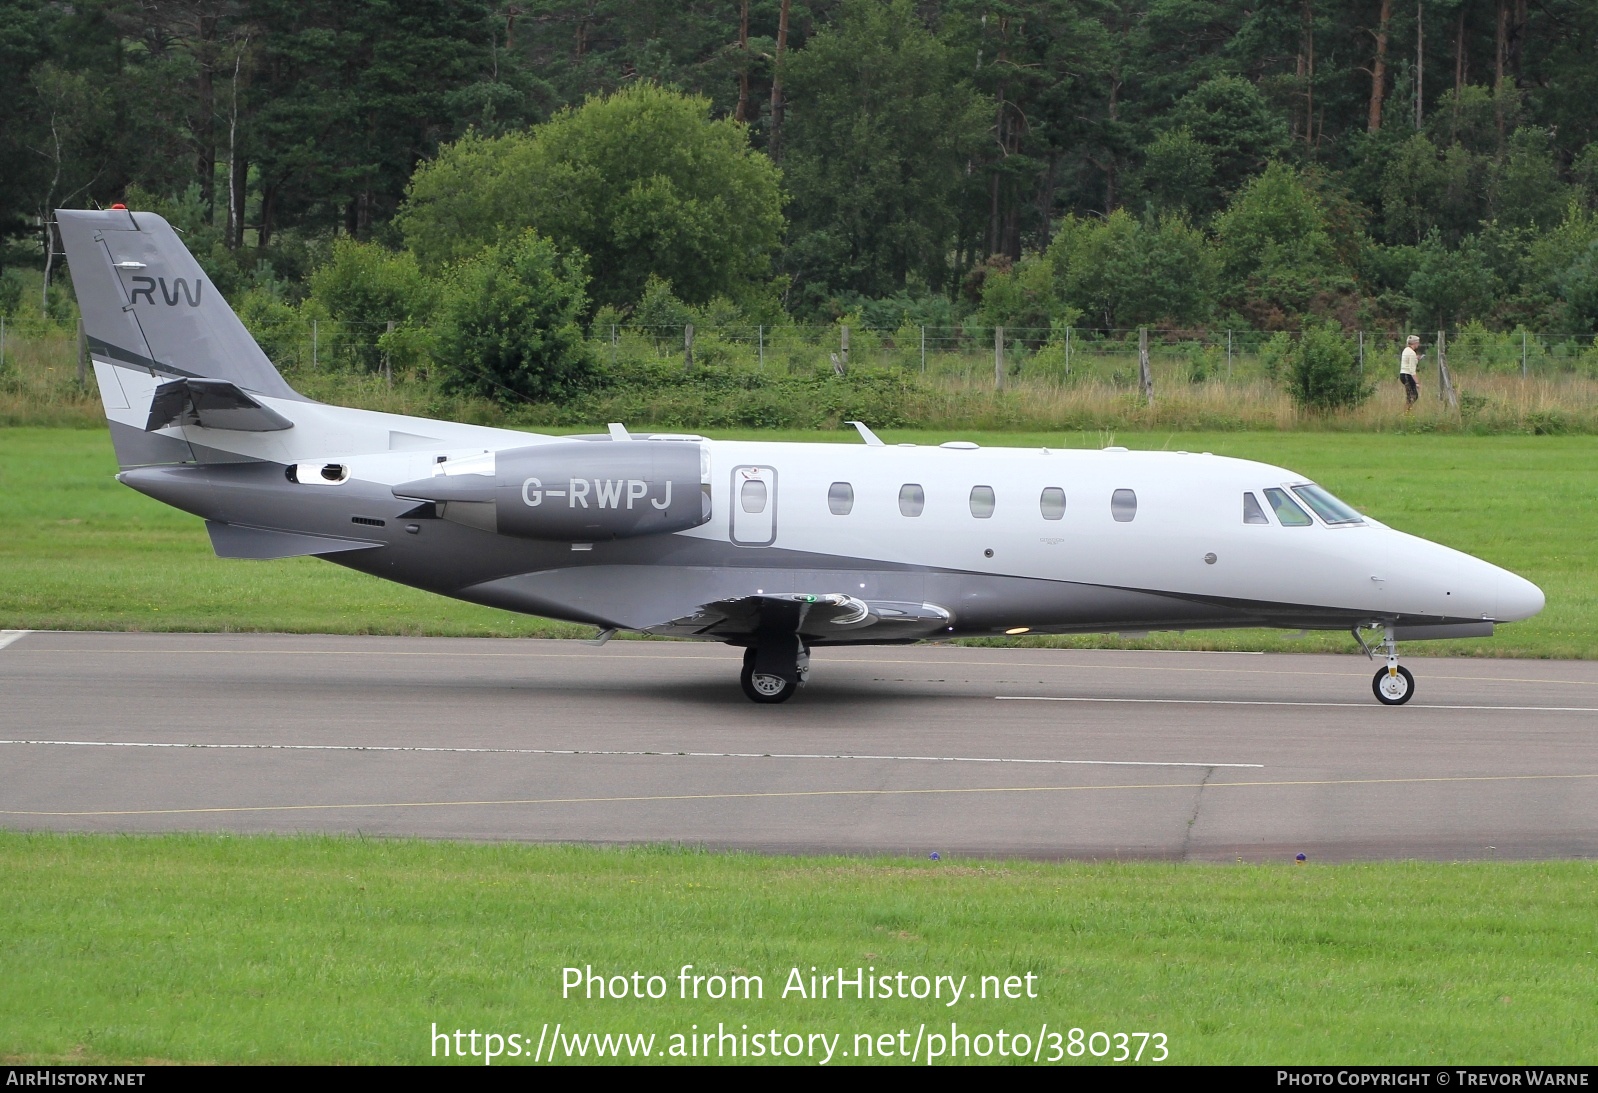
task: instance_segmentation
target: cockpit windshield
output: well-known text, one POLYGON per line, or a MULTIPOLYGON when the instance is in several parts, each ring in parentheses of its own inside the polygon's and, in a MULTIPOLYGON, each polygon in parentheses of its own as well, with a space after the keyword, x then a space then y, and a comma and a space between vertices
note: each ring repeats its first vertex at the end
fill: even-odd
POLYGON ((1364 519, 1360 514, 1318 485, 1306 484, 1292 487, 1293 491, 1328 525, 1354 524, 1364 523, 1364 519))

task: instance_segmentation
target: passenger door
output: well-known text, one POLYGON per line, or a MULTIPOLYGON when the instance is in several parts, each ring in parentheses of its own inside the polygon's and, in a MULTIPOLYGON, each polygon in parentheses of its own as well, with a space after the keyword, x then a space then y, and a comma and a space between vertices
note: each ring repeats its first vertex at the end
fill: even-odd
POLYGON ((732 472, 732 495, 730 499, 730 537, 735 544, 750 546, 766 546, 774 542, 776 526, 777 474, 773 466, 736 466, 732 472))

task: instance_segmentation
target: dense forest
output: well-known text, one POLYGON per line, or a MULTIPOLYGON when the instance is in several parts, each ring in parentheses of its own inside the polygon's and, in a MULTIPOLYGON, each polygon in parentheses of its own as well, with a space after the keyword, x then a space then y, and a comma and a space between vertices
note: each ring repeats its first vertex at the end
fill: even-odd
POLYGON ((0 0, 0 313, 39 313, 60 270, 47 223, 52 207, 126 203, 159 210, 182 226, 221 288, 254 317, 295 311, 425 325, 431 352, 496 352, 483 308, 529 315, 559 339, 596 321, 837 321, 890 329, 912 322, 951 325, 969 317, 1023 329, 1244 328, 1486 328, 1591 335, 1598 318, 1598 10, 1593 0, 774 0, 0 0))

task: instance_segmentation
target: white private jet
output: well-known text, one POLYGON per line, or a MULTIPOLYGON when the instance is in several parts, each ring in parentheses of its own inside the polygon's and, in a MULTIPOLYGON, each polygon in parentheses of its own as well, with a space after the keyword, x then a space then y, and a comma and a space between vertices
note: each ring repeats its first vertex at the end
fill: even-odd
POLYGON ((1487 562, 1383 526, 1286 468, 1206 454, 885 444, 859 422, 860 445, 717 441, 686 434, 549 436, 317 404, 296 393, 277 372, 166 222, 154 214, 119 209, 57 212, 123 484, 204 519, 219 556, 261 559, 313 555, 378 576, 477 603, 618 630, 716 640, 745 648, 742 688, 755 703, 785 702, 805 680, 812 647, 1003 635, 1254 627, 1349 630, 1369 656, 1362 630, 1379 631, 1383 664, 1372 684, 1379 702, 1399 706, 1414 695, 1413 675, 1397 663, 1398 640, 1489 636, 1497 623, 1535 616, 1545 603, 1537 586, 1487 562))

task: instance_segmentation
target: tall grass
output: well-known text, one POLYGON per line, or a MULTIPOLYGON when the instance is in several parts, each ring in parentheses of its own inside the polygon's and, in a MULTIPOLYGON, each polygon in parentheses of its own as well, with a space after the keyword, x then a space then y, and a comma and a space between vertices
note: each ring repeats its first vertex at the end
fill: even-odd
MULTIPOLYGON (((1459 405, 1452 407, 1438 397, 1435 363, 1422 373, 1423 399, 1410 412, 1387 360, 1389 345, 1370 339, 1366 372, 1377 391, 1359 407, 1323 415, 1301 409, 1270 379, 1267 355, 1238 336, 1229 352, 1213 339, 1158 345, 1150 351, 1155 395, 1151 405, 1138 391, 1136 344, 1125 339, 1075 343, 1068 357, 1059 343, 1030 347, 1020 339, 1006 349, 1004 390, 996 390, 992 340, 942 338, 928 345, 923 372, 920 340, 853 331, 846 376, 837 376, 832 361, 841 348, 832 328, 790 328, 767 332, 710 332, 696 337, 693 366, 686 368, 680 332, 605 331, 590 345, 604 383, 591 393, 567 403, 502 406, 483 399, 447 395, 422 361, 399 362, 390 378, 292 354, 278 361, 289 382, 312 399, 384 411, 515 427, 552 428, 621 420, 636 426, 817 428, 856 416, 880 426, 1002 430, 1112 429, 1522 433, 1527 434, 1598 433, 1598 372, 1591 347, 1533 341, 1523 376, 1517 335, 1466 331, 1449 352, 1459 405)), ((93 379, 78 383, 77 340, 71 331, 38 325, 9 333, 0 367, 0 426, 96 426, 102 419, 93 379)))

